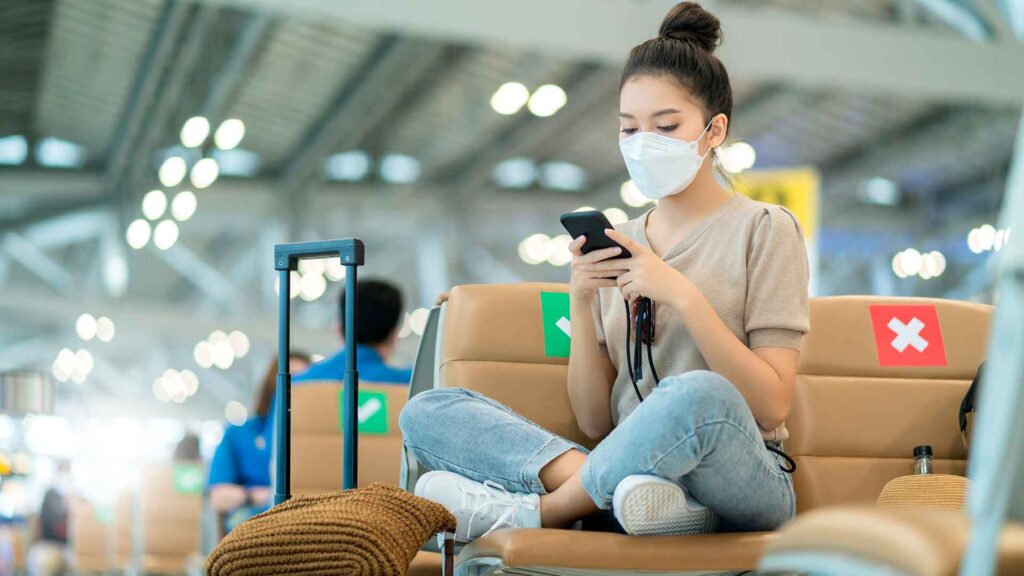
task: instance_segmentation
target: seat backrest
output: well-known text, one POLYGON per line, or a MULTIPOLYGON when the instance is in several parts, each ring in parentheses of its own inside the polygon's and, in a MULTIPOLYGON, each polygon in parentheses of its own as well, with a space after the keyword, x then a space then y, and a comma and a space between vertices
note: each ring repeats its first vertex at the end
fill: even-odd
POLYGON ((965 302, 935 299, 843 296, 812 299, 810 305, 811 332, 804 339, 794 404, 787 423, 791 436, 785 447, 799 467, 794 477, 799 512, 823 505, 875 500, 888 480, 912 473, 913 447, 926 444, 933 448, 933 472, 965 475, 966 455, 958 428, 956 411, 984 356, 992 307, 965 302))
MULTIPOLYGON (((791 436, 785 447, 799 465, 794 479, 800 511, 826 504, 875 500, 887 481, 912 472, 912 449, 926 443, 933 447, 935 473, 965 474, 965 454, 956 423, 958 406, 985 353, 991 306, 946 300, 847 296, 811 299, 811 331, 804 340, 794 405, 787 423, 791 436)), ((566 386, 568 352, 556 322, 568 312, 566 284, 523 283, 507 285, 467 285, 454 288, 443 308, 438 350, 437 387, 464 387, 489 396, 553 432, 589 447, 594 444, 581 433, 570 408, 566 386)))
POLYGON ((109 527, 109 518, 104 515, 102 511, 80 496, 73 496, 69 499, 68 532, 71 555, 71 564, 77 572, 94 572, 111 570, 110 554, 111 538, 109 527))
POLYGON ((202 464, 196 461, 176 460, 171 462, 149 465, 144 469, 139 498, 139 516, 142 535, 140 542, 141 565, 144 571, 158 572, 165 569, 183 567, 201 550, 201 535, 203 492, 205 477, 202 464))
MULTIPOLYGON (((343 477, 342 393, 344 386, 336 380, 295 384, 292 389, 291 442, 290 452, 291 468, 291 492, 295 495, 311 494, 341 490, 343 477)), ((358 486, 365 486, 373 482, 398 483, 402 446, 401 434, 398 426, 398 417, 407 400, 409 386, 404 384, 385 384, 361 382, 359 388, 358 486)))
POLYGON ((464 285, 453 288, 443 308, 443 324, 440 337, 437 387, 459 387, 477 391, 505 405, 550 431, 590 448, 595 444, 581 432, 572 411, 567 393, 568 336, 559 326, 559 318, 569 316, 567 284, 521 283, 498 285, 464 285))

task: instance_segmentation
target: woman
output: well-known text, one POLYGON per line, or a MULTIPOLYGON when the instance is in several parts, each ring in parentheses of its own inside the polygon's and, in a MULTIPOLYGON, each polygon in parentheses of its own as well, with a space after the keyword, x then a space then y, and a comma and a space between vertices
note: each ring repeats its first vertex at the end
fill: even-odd
MULTIPOLYGON (((267 508, 271 502, 272 492, 270 472, 272 431, 274 425, 270 416, 276 389, 277 359, 276 356, 265 372, 256 402, 253 416, 240 426, 228 426, 212 460, 208 482, 211 505, 220 514, 232 514, 227 520, 228 530, 244 519, 267 508)), ((292 374, 300 373, 310 366, 310 358, 305 354, 294 352, 289 357, 289 369, 292 374)))
POLYGON ((728 72, 713 54, 721 33, 718 20, 695 3, 680 3, 665 17, 658 36, 633 48, 620 85, 620 148, 635 185, 649 198, 661 200, 652 211, 605 233, 633 255, 617 260, 618 247, 582 254, 583 237, 570 246, 574 256, 570 288, 571 348, 568 371, 568 396, 582 432, 600 442, 592 452, 547 432, 486 397, 464 390, 438 388, 411 399, 400 419, 406 443, 420 461, 433 470, 417 483, 416 493, 444 504, 459 518, 459 539, 468 540, 500 527, 567 527, 596 511, 610 509, 629 534, 671 534, 723 528, 732 531, 773 529, 795 514, 795 496, 779 445, 787 436, 784 424, 792 403, 801 339, 808 329, 806 253, 798 222, 782 207, 755 202, 720 186, 714 177, 711 158, 727 136, 733 108, 728 72), (666 377, 656 384, 649 366, 634 388, 628 367, 627 303, 642 297, 654 301, 653 365, 666 377))

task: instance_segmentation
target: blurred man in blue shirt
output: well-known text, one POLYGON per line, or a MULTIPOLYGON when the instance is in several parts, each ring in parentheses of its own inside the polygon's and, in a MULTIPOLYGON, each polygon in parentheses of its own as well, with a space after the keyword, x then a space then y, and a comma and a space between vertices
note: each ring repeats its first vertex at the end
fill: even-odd
MULTIPOLYGON (((386 281, 369 279, 358 281, 356 308, 357 340, 355 344, 356 358, 360 381, 378 383, 408 384, 411 380, 411 369, 389 367, 388 362, 394 354, 401 324, 403 304, 401 294, 395 286, 386 281)), ((339 298, 339 333, 345 346, 334 355, 313 365, 306 371, 293 377, 292 382, 332 380, 344 381, 348 343, 344 343, 345 309, 345 293, 343 289, 339 298)))

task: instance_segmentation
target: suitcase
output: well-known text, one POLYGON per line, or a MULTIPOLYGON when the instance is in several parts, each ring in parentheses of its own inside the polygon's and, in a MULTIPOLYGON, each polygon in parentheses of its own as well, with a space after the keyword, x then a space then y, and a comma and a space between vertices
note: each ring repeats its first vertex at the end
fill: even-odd
MULTIPOLYGON (((357 342, 356 313, 356 289, 357 267, 364 263, 364 243, 355 238, 322 241, 279 244, 274 247, 274 264, 279 276, 279 304, 278 369, 275 400, 277 406, 275 428, 275 451, 276 465, 274 506, 290 498, 290 447, 291 375, 289 371, 290 331, 290 272, 298 269, 298 262, 303 259, 337 257, 346 270, 345 311, 344 339, 346 343, 357 342)), ((355 488, 357 476, 357 410, 358 376, 356 354, 347 353, 343 400, 343 490, 355 488)))

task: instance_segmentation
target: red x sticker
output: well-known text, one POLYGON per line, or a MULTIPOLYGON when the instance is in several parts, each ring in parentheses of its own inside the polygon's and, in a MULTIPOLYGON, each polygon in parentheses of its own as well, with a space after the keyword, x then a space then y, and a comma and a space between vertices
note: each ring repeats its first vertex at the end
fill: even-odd
POLYGON ((941 331, 936 310, 934 305, 869 305, 879 362, 880 366, 945 366, 947 362, 941 331))

